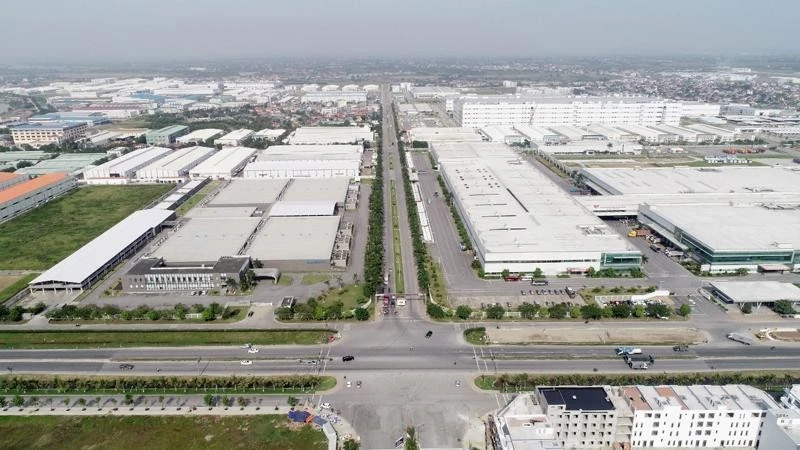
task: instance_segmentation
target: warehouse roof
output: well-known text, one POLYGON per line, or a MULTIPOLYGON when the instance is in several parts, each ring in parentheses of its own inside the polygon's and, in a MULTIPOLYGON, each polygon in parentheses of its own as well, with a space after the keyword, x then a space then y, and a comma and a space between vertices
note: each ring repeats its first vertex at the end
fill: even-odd
POLYGON ((46 160, 42 160, 33 166, 25 167, 16 171, 16 173, 21 173, 35 175, 56 172, 63 172, 74 173, 98 160, 107 156, 105 153, 77 153, 75 154, 60 154, 57 158, 46 160))
POLYGON ((409 136, 410 140, 425 141, 430 143, 437 142, 469 142, 467 141, 477 142, 482 141, 483 137, 473 128, 455 127, 418 127, 410 129, 409 136))
POLYGON ((268 128, 260 130, 254 134, 254 137, 271 139, 275 139, 281 136, 285 133, 286 129, 270 129, 268 128))
POLYGON ((800 209, 754 205, 750 206, 735 206, 719 205, 642 205, 642 214, 649 215, 655 214, 663 218, 677 228, 685 235, 690 236, 716 252, 725 251, 786 250, 790 251, 800 248, 800 209))
POLYGON ((87 177, 92 177, 101 176, 105 173, 117 173, 121 174, 133 169, 154 159, 163 157, 173 151, 169 148, 157 147, 153 146, 136 150, 109 161, 91 170, 87 171, 87 177))
POLYGON ((28 195, 33 192, 46 187, 57 184, 67 179, 69 175, 62 172, 56 172, 42 175, 20 183, 15 184, 7 188, 0 191, 0 205, 4 204, 8 202, 28 195))
POLYGON ((240 129, 234 130, 222 136, 217 140, 241 140, 246 138, 254 133, 254 131, 249 129, 244 129, 240 129))
POLYGON ((441 169, 459 202, 479 241, 478 245, 485 249, 486 254, 492 253, 494 258, 512 258, 521 253, 531 254, 573 252, 603 252, 638 253, 627 241, 584 208, 572 197, 532 165, 521 159, 505 145, 492 143, 440 144, 433 147, 438 156, 441 169))
POLYGON ((188 128, 187 126, 181 125, 170 125, 172 126, 167 126, 160 129, 150 131, 146 134, 155 135, 170 135, 175 133, 180 132, 188 128))
POLYGON ((17 130, 21 131, 38 130, 62 130, 70 128, 74 128, 84 126, 86 126, 86 124, 82 122, 78 123, 70 122, 50 122, 48 123, 32 123, 21 125, 11 127, 12 133, 17 130))
POLYGON ((332 216, 335 211, 336 201, 278 201, 273 204, 269 212, 269 217, 290 217, 313 216, 332 216))
POLYGON ((261 218, 239 217, 232 217, 228 218, 194 218, 177 230, 159 247, 154 251, 152 256, 164 258, 168 264, 175 262, 194 262, 198 263, 207 262, 213 262, 224 256, 236 256, 260 222, 261 218))
POLYGON ((289 201, 333 201, 339 203, 344 202, 350 182, 349 178, 341 177, 333 177, 329 178, 297 178, 292 180, 280 200, 289 201))
POLYGON ((237 205, 241 206, 250 205, 261 205, 274 203, 287 184, 287 180, 283 179, 278 180, 272 179, 234 179, 208 203, 211 205, 217 206, 230 205, 237 205))
POLYGON ((368 126, 329 126, 327 127, 301 127, 295 130, 288 138, 288 142, 292 144, 347 144, 362 141, 372 141, 374 135, 368 126))
POLYGON ((189 171, 193 174, 229 174, 238 166, 242 164, 255 154, 256 149, 245 147, 230 147, 219 151, 189 171))
POLYGON ((205 158, 210 154, 216 151, 216 149, 209 147, 193 146, 179 149, 168 155, 142 168, 137 172, 145 172, 154 170, 171 171, 178 171, 183 170, 199 159, 205 158))
POLYGON ((317 261, 330 260, 340 220, 340 216, 323 216, 319 217, 270 217, 264 226, 252 243, 248 253, 252 257, 263 261, 286 260, 296 260, 317 261))
POLYGON ((22 177, 23 176, 18 173, 0 172, 0 183, 1 183, 12 180, 13 179, 22 177))
POLYGON ((215 218, 238 217, 252 217, 257 208, 250 206, 245 206, 243 207, 212 207, 192 208, 186 215, 186 217, 195 218, 215 218))
POLYGON ((786 283, 775 281, 713 281, 708 284, 730 301, 736 303, 749 303, 772 302, 779 300, 787 300, 795 302, 800 302, 800 288, 791 283, 786 283))
POLYGON ((359 155, 363 152, 363 146, 359 145, 345 144, 327 144, 315 145, 300 144, 296 145, 277 145, 271 146, 264 150, 259 152, 258 156, 258 160, 265 160, 272 159, 272 156, 279 155, 291 155, 299 159, 306 158, 310 155, 315 155, 319 154, 326 155, 336 154, 359 155))
POLYGON ((155 209, 147 209, 136 211, 79 249, 33 280, 30 284, 57 282, 80 284, 110 261, 127 247, 149 230, 158 226, 174 214, 174 211, 155 209))
POLYGON ((358 173, 360 165, 360 158, 356 160, 350 159, 300 159, 278 160, 262 160, 249 163, 243 171, 247 172, 272 171, 293 171, 316 170, 338 170, 345 171, 349 170, 358 173))
POLYGON ((199 129, 195 130, 188 134, 177 138, 177 142, 182 142, 203 141, 220 135, 224 133, 224 131, 220 129, 199 129))

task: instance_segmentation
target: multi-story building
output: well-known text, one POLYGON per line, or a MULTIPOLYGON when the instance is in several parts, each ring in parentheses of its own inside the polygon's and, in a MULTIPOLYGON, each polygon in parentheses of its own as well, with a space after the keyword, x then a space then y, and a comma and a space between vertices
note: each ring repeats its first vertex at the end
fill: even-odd
POLYGON ((73 123, 55 122, 46 124, 33 123, 12 127, 11 128, 12 139, 16 145, 27 144, 34 146, 74 141, 85 137, 88 127, 85 122, 73 123))
POLYGON ((189 129, 187 126, 179 125, 172 125, 156 130, 151 131, 146 134, 146 141, 148 145, 159 145, 166 146, 175 143, 177 138, 185 135, 189 133, 189 129))
POLYGON ((612 448, 615 443, 623 441, 631 426, 630 417, 621 398, 612 394, 611 388, 607 386, 596 386, 584 387, 577 386, 573 387, 538 387, 534 393, 541 408, 555 432, 555 439, 568 449, 612 448))
POLYGON ((228 279, 233 279, 238 283, 241 278, 250 267, 250 257, 222 257, 212 266, 207 265, 199 266, 167 266, 162 258, 146 258, 141 260, 130 269, 123 277, 123 291, 129 293, 142 293, 220 289, 226 286, 228 279))
MULTIPOLYGON (((558 126, 563 125, 586 126, 593 123, 619 123, 645 125, 665 124, 678 125, 681 117, 685 115, 696 115, 700 107, 694 103, 684 114, 684 104, 680 102, 653 98, 597 97, 555 97, 504 95, 494 96, 463 96, 454 101, 453 110, 454 118, 464 127, 479 128, 488 125, 513 125, 558 126)), ((707 110, 719 109, 719 105, 708 105, 707 110)))

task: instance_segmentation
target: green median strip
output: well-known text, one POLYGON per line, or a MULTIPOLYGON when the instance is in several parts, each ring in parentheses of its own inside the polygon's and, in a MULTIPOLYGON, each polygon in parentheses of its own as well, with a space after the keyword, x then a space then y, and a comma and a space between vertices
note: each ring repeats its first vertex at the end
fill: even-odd
POLYGON ((393 227, 392 231, 393 237, 393 249, 394 267, 395 271, 393 275, 396 293, 404 293, 404 272, 403 267, 401 242, 399 226, 399 221, 395 185, 394 181, 390 181, 391 206, 392 212, 392 221, 393 227))
POLYGON ((77 348, 145 347, 152 346, 206 346, 251 344, 256 345, 311 345, 324 343, 335 330, 312 329, 308 330, 247 330, 177 331, 90 331, 79 330, 59 331, 0 331, 0 349, 77 348))

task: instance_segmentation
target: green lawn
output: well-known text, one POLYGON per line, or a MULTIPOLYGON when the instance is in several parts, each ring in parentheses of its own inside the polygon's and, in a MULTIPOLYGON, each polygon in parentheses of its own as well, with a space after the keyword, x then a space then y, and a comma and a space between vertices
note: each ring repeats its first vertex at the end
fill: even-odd
POLYGON ((223 182, 219 181, 211 181, 202 188, 185 202, 176 209, 176 213, 179 217, 184 215, 196 205, 202 201, 206 196, 218 187, 223 182))
POLYGON ((281 275, 277 283, 277 285, 286 286, 292 285, 294 281, 292 277, 285 275, 281 274, 281 275))
POLYGON ((304 274, 301 280, 301 284, 306 285, 311 285, 325 282, 330 280, 330 276, 328 274, 314 273, 304 274))
POLYGON ((394 181, 390 181, 390 188, 392 221, 393 249, 394 267, 395 271, 392 275, 394 279, 395 289, 395 293, 404 293, 404 276, 402 256, 402 247, 399 226, 399 219, 397 206, 396 193, 394 181))
POLYGON ((59 331, 0 331, 0 349, 19 348, 69 348, 167 346, 193 346, 238 345, 249 343, 256 345, 310 345, 324 343, 331 331, 317 329, 313 330, 260 330, 226 331, 222 330, 212 331, 85 331, 81 330, 59 331))
POLYGON ((0 270, 30 269, 35 270, 47 269, 79 248, 136 210, 145 206, 171 189, 172 185, 161 184, 156 185, 122 186, 90 186, 79 189, 15 219, 0 225, 0 270))
POLYGON ((145 449, 203 449, 207 450, 239 448, 245 449, 280 450, 323 450, 327 448, 327 440, 322 432, 307 425, 295 425, 290 423, 286 417, 273 415, 231 417, 209 416, 188 417, 162 416, 80 417, 58 416, 20 417, 0 416, 0 448, 31 449, 44 449, 61 448, 65 449, 126 450, 133 447, 145 449))
POLYGON ((342 301, 344 310, 347 310, 355 308, 359 306, 358 300, 363 298, 363 287, 359 284, 352 284, 348 285, 345 285, 344 288, 334 287, 324 292, 318 297, 323 304, 327 304, 338 301, 342 301))

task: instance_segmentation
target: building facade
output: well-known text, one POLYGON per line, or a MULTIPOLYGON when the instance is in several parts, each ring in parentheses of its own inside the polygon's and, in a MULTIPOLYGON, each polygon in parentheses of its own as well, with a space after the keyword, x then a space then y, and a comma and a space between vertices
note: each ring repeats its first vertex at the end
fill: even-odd
POLYGON ((34 146, 74 141, 85 137, 88 126, 85 122, 74 123, 54 122, 56 123, 43 124, 35 123, 11 127, 11 133, 14 144, 19 145, 26 144, 34 146))
POLYGON ((12 219, 27 211, 35 208, 75 188, 78 184, 74 178, 65 173, 58 172, 42 175, 32 179, 11 185, 0 191, 0 222, 12 219))
POLYGON ((174 125, 151 131, 146 134, 146 141, 148 145, 161 145, 165 146, 175 143, 177 138, 185 135, 189 133, 189 129, 187 126, 179 125, 174 125))
POLYGON ((228 280, 233 279, 237 284, 251 266, 250 257, 222 257, 212 266, 167 266, 162 258, 150 258, 142 259, 123 276, 123 291, 127 293, 142 293, 222 289, 228 287, 228 280))

